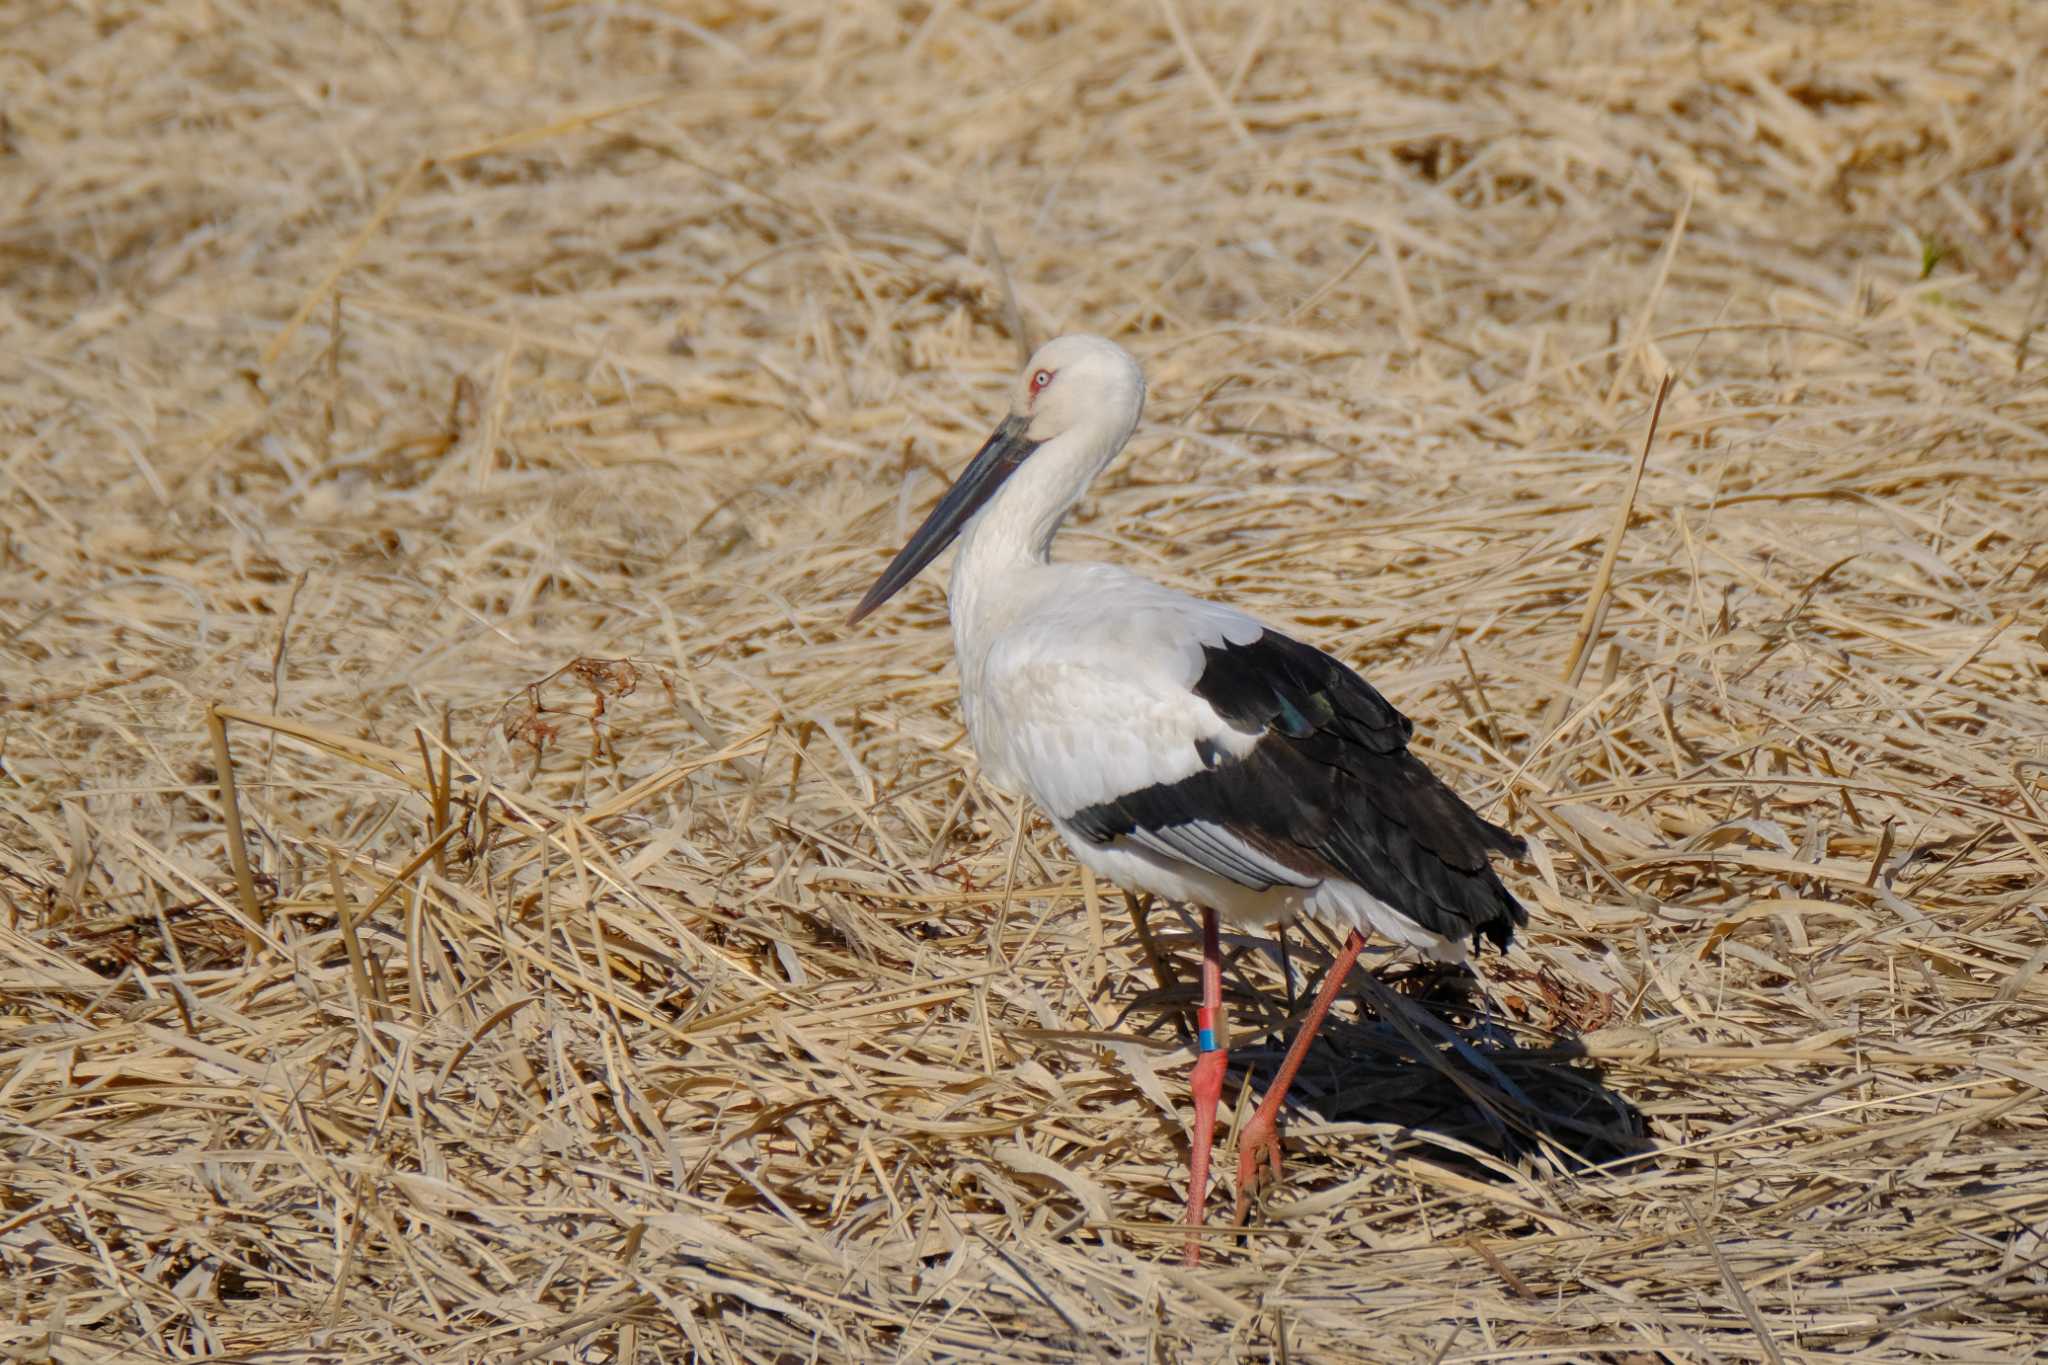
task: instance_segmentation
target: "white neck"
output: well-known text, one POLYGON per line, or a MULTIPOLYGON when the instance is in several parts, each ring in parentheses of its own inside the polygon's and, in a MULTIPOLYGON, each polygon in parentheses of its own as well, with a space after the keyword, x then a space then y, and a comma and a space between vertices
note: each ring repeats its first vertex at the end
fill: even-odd
POLYGON ((978 658, 983 643, 1030 598, 1023 581, 1031 569, 1049 563, 1052 543, 1068 512, 1100 471, 1121 449, 1131 429, 1120 422, 1115 428, 1073 429, 1043 444, 1017 469, 967 526, 960 539, 948 589, 948 605, 960 658, 978 658))

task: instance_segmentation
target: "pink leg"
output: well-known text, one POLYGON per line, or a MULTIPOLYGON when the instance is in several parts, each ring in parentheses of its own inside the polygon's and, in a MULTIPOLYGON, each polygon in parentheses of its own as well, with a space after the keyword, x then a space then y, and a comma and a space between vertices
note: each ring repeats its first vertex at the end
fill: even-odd
POLYGON ((1273 1180, 1277 1181, 1281 1172, 1281 1150, 1277 1135, 1277 1114, 1308 1049, 1365 943, 1362 933, 1353 930, 1330 969, 1312 1005, 1256 1113, 1238 1137, 1239 1166, 1235 1221, 1241 1225, 1245 1220, 1249 1199, 1262 1178, 1261 1160, 1269 1161, 1273 1180))
MULTIPOLYGON (((1199 1057, 1190 1080, 1195 1109, 1187 1223, 1191 1230, 1203 1223, 1215 1118, 1227 1070, 1227 1049, 1217 1035, 1217 1017, 1221 1002, 1219 930, 1217 911, 1203 909, 1203 936, 1202 993, 1197 1015, 1199 1057)), ((1200 1264, 1200 1236, 1190 1230, 1183 1259, 1189 1267, 1200 1264)))

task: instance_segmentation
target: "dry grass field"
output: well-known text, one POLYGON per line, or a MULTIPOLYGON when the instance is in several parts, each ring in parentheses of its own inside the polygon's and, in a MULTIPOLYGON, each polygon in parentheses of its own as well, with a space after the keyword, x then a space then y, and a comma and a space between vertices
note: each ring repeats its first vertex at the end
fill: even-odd
MULTIPOLYGON (((10 0, 0 36, 0 1355, 47 1361, 2019 1361, 2048 1343, 2048 6, 2008 0, 1788 4, 980 0, 416 0, 10 0), (1155 959, 1115 890, 1085 885, 1047 827, 981 783, 960 730, 939 573, 854 631, 843 614, 995 419, 1024 342, 1066 329, 1116 336, 1149 367, 1149 418, 1062 543, 1255 611, 1356 663, 1417 721, 1424 756, 1541 855, 1511 875, 1532 929, 1467 988, 1370 954, 1296 1088, 1286 1183, 1195 1272, 1179 1266, 1194 943, 1184 910, 1151 907, 1155 959)), ((1333 943, 1230 940, 1231 1105, 1258 1094, 1333 943)))

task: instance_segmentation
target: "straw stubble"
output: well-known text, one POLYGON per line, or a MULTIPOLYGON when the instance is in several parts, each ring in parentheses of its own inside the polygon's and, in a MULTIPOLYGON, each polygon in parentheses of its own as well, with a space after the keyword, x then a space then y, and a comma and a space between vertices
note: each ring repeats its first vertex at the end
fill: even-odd
MULTIPOLYGON (((2044 22, 2031 6, 1881 2, 1840 21, 1798 8, 1172 4, 1153 6, 32 7, 9 19, 0 133, 0 774, 0 1238, 6 1351, 32 1359, 1050 1359, 2018 1359, 2041 1345, 2048 824, 2048 435, 2041 382, 2044 22), (1248 608, 1356 663, 1419 723, 1418 745, 1464 794, 1541 846, 1513 884, 1536 912, 1526 939, 1482 968, 1491 1005, 1402 967, 1356 984, 1298 1086, 1286 1178, 1241 1244, 1217 1233, 1201 1273, 1179 1269, 1191 926, 1158 906, 1142 936, 1034 819, 980 783, 958 719, 937 573, 853 633, 836 623, 996 414, 1021 338, 1083 328, 1118 336, 1148 363, 1150 419, 1063 543, 1248 608)), ((1226 985, 1238 1056, 1263 1080, 1331 945, 1290 931, 1285 956, 1233 939, 1226 985)))

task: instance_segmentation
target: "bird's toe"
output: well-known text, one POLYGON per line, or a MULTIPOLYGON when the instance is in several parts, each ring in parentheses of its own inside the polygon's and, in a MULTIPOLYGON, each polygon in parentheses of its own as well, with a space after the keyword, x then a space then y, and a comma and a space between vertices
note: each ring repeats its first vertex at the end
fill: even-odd
POLYGON ((1251 1202, 1266 1188, 1278 1184, 1282 1171, 1282 1151, 1275 1124, 1263 1115, 1255 1115, 1238 1138, 1238 1173, 1234 1222, 1239 1225, 1245 1224, 1251 1202))

